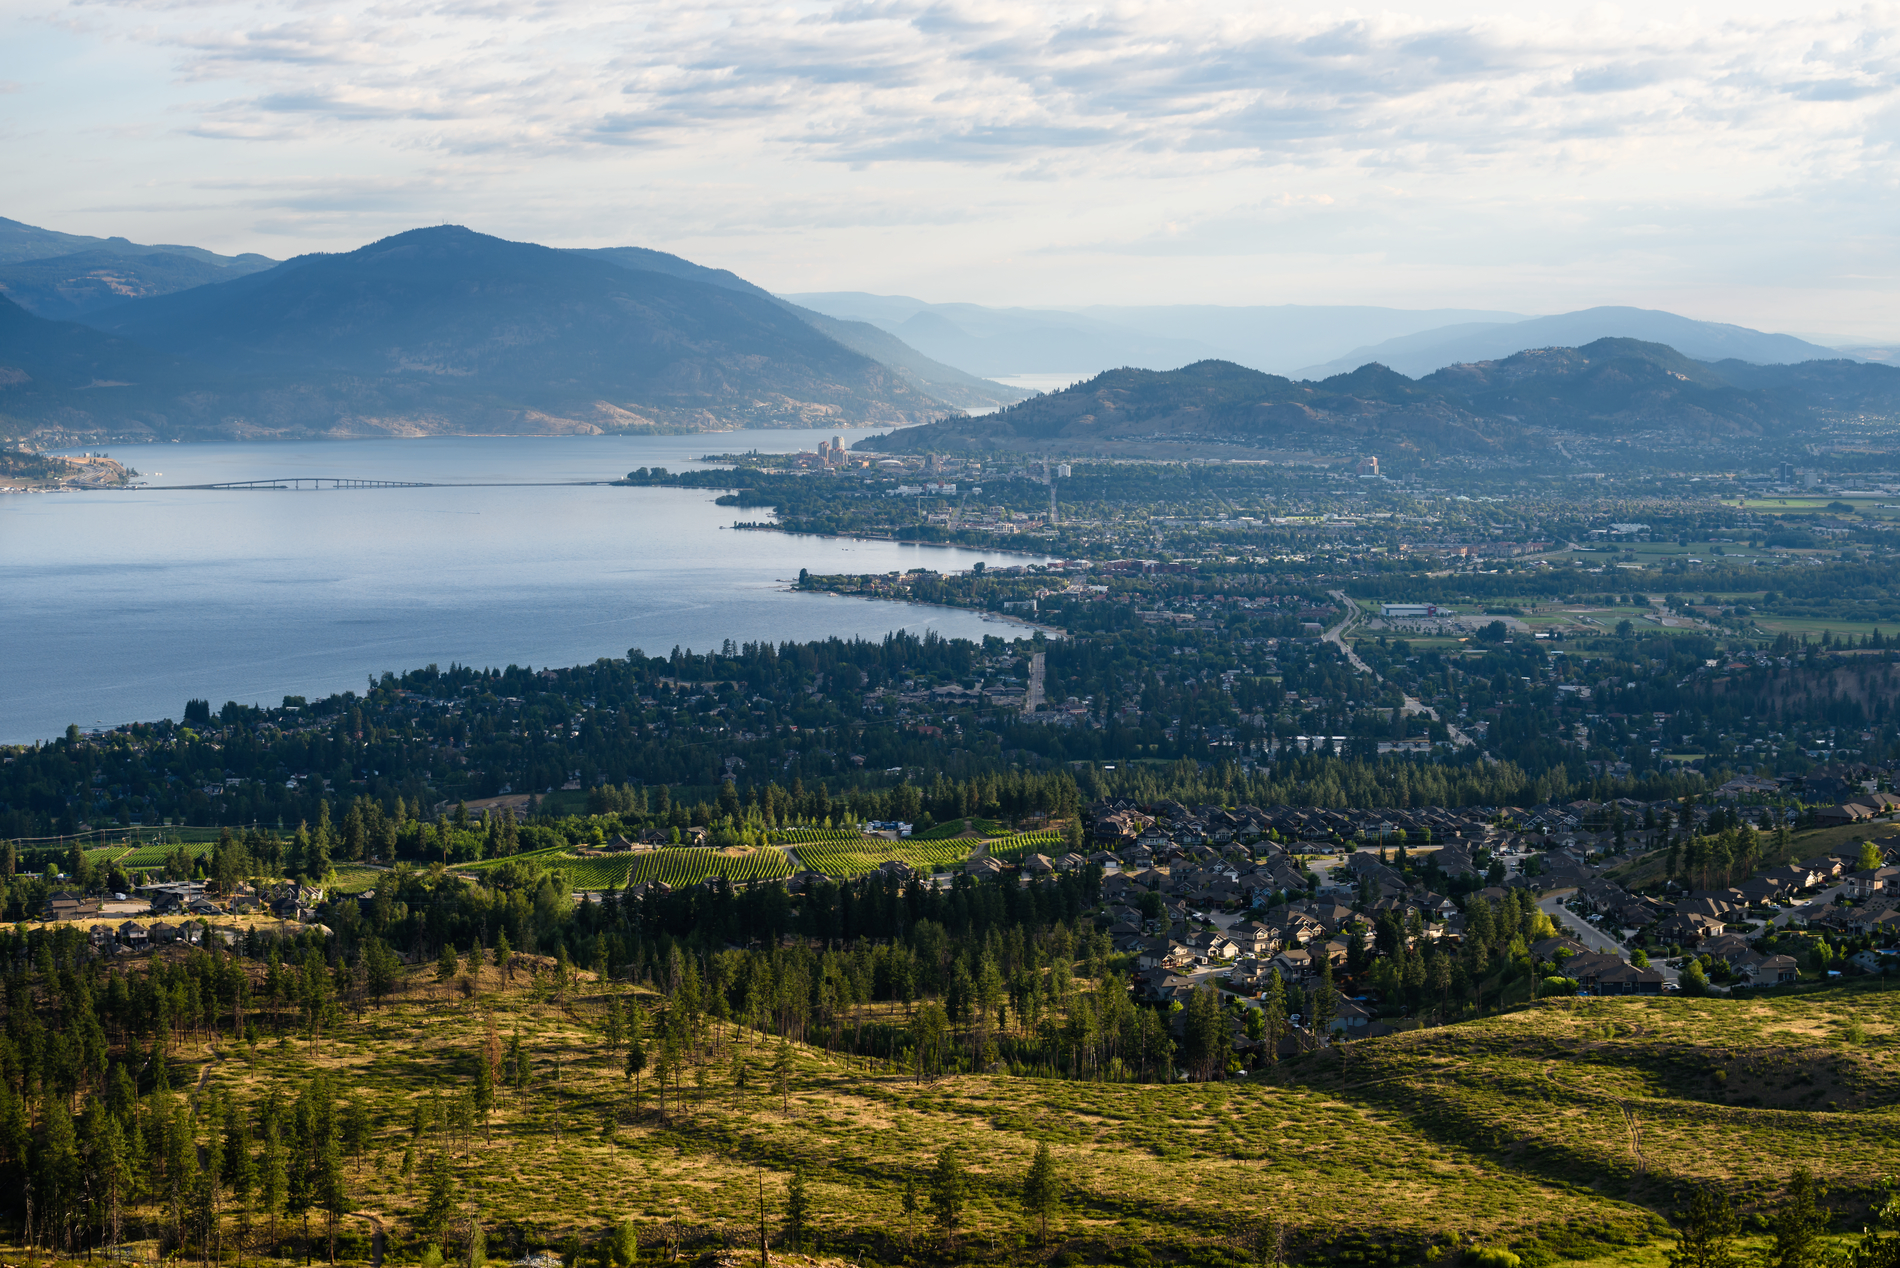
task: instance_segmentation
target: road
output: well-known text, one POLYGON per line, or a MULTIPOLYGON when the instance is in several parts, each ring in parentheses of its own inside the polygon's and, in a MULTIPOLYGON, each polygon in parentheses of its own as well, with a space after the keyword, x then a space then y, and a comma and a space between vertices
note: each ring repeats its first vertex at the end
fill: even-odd
POLYGON ((1812 898, 1796 906, 1784 908, 1769 923, 1774 926, 1785 926, 1789 924, 1797 912, 1806 907, 1825 905, 1835 901, 1846 891, 1847 887, 1845 883, 1827 888, 1812 898))
POLYGON ((1383 680, 1357 654, 1348 643, 1344 642, 1344 637, 1360 619, 1362 614, 1356 602, 1339 589, 1328 593, 1345 608, 1345 615, 1339 624, 1323 634, 1323 641, 1332 643, 1339 648, 1349 664, 1362 673, 1372 674, 1376 680, 1383 680))
MULTIPOLYGON (((1540 900, 1538 906, 1561 932, 1581 942, 1592 951, 1612 953, 1628 961, 1630 951, 1619 941, 1563 906, 1563 900, 1576 892, 1575 890, 1556 891, 1540 900)), ((1678 971, 1660 960, 1652 960, 1650 965, 1662 971, 1665 982, 1678 981, 1678 971)))
MULTIPOLYGON (((1344 606, 1346 614, 1339 624, 1323 635, 1323 640, 1337 646, 1350 665, 1360 672, 1372 675, 1376 681, 1383 682, 1383 678, 1358 656, 1345 637, 1364 615, 1356 602, 1339 589, 1328 594, 1344 606)), ((1424 715, 1433 722, 1440 721, 1435 710, 1416 698, 1402 693, 1401 712, 1403 716, 1424 715)), ((1475 742, 1457 726, 1447 723, 1448 735, 1455 747, 1475 746, 1475 742)))

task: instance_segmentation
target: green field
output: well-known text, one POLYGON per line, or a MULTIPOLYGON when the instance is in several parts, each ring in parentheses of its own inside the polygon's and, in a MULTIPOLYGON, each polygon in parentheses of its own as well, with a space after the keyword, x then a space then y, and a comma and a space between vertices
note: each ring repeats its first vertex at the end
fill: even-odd
POLYGON ((895 842, 873 837, 860 837, 852 842, 829 842, 796 847, 799 858, 809 868, 836 877, 856 876, 873 870, 887 860, 901 860, 920 872, 931 873, 957 868, 967 859, 974 841, 952 839, 932 841, 915 838, 895 842))
POLYGON ((455 866, 454 871, 477 874, 498 869, 518 860, 531 860, 544 868, 564 872, 575 889, 602 890, 657 880, 676 888, 694 884, 713 875, 723 875, 735 882, 788 878, 791 874, 790 864, 781 850, 767 847, 730 855, 705 847, 674 847, 594 857, 578 857, 564 846, 550 849, 455 866))
POLYGON ((1051 829, 1032 832, 1017 833, 989 842, 988 851, 991 856, 1006 862, 1016 862, 1026 855, 1032 853, 1040 853, 1051 856, 1061 852, 1061 833, 1051 829))
POLYGON ((911 840, 933 840, 953 838, 967 831, 974 831, 986 837, 1002 836, 1009 832, 1009 826, 996 820, 978 818, 954 819, 913 834, 911 840))
POLYGON ((188 857, 195 858, 211 855, 214 841, 189 842, 169 841, 162 843, 148 843, 135 848, 118 860, 121 866, 130 869, 161 867, 167 856, 182 849, 188 857))
POLYGON ((772 834, 772 842, 797 846, 809 843, 840 842, 853 842, 861 839, 863 833, 855 828, 791 828, 772 834))
MULTIPOLYGON (((663 849, 638 855, 633 878, 635 883, 657 880, 675 888, 695 884, 716 874, 735 882, 781 879, 791 876, 791 866, 785 854, 778 849, 762 848, 731 856, 706 848, 685 848, 663 849)), ((584 863, 607 863, 615 860, 580 860, 584 863)))
POLYGON ((340 894, 359 894, 377 888, 386 874, 383 870, 356 864, 338 864, 334 869, 333 891, 340 894))

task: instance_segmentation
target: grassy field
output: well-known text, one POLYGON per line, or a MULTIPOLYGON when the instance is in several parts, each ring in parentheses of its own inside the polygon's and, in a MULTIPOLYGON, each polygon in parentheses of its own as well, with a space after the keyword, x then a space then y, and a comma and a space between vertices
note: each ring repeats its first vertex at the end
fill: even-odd
POLYGON ((1061 852, 1061 833, 1057 830, 1049 829, 1014 834, 989 842, 988 851, 991 856, 1007 862, 1016 862, 1026 855, 1032 853, 1040 853, 1052 856, 1061 852))
POLYGON ((1500 1018, 1372 1040, 1284 1063, 1271 1077, 1225 1083, 1154 1085, 963 1074, 929 1083, 815 1046, 793 1045, 786 1099, 768 1090, 776 1039, 710 1022, 700 1050, 703 1085, 689 1073, 662 1116, 648 1076, 638 1098, 602 1035, 605 988, 586 980, 560 993, 484 969, 469 998, 418 969, 395 1000, 346 1023, 321 1045, 269 1037, 252 1052, 184 1049, 174 1081, 251 1101, 326 1069, 369 1108, 377 1133, 363 1164, 349 1169, 353 1218, 342 1258, 363 1261, 370 1215, 389 1226, 392 1253, 410 1257, 422 1188, 399 1173, 415 1102, 465 1088, 489 1017, 503 1041, 519 1033, 533 1061, 526 1090, 505 1089, 490 1122, 464 1137, 437 1127, 415 1143, 417 1162, 445 1153, 459 1178, 458 1201, 487 1225, 491 1258, 512 1257, 629 1218, 649 1255, 744 1245, 763 1195, 776 1226, 793 1167, 808 1176, 820 1255, 859 1263, 1027 1262, 1037 1257, 1016 1195, 1036 1143, 1049 1143, 1064 1192, 1050 1247, 1086 1263, 1174 1262, 1221 1268, 1245 1262, 1235 1239, 1265 1213, 1292 1225, 1296 1260, 1314 1264, 1418 1263, 1469 1246, 1511 1246, 1530 1264, 1660 1264, 1662 1219, 1686 1181, 1721 1186, 1750 1214, 1801 1164, 1828 1178, 1831 1202, 1854 1218, 1873 1187, 1900 1167, 1899 993, 1839 986, 1751 1000, 1550 1001, 1500 1018), (973 1180, 959 1251, 946 1257, 924 1211, 907 1221, 901 1197, 946 1144, 960 1150, 973 1180), (745 1090, 735 1085, 735 1057, 750 1071, 745 1090))
POLYGON ((974 841, 953 839, 933 841, 914 837, 906 840, 893 841, 859 836, 855 841, 808 844, 796 846, 798 857, 808 868, 838 877, 855 876, 874 870, 885 861, 898 860, 925 874, 946 871, 960 866, 969 857, 974 841))
POLYGON ((181 849, 191 858, 211 855, 215 841, 215 836, 209 840, 192 842, 168 841, 158 844, 142 844, 118 860, 125 868, 149 868, 162 866, 167 856, 181 849))

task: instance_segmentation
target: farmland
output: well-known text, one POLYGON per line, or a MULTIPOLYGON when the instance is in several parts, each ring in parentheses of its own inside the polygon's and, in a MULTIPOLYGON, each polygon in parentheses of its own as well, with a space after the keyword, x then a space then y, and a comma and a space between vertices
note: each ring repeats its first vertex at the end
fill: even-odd
POLYGON ((871 871, 884 861, 899 860, 920 872, 933 873, 952 869, 960 865, 970 854, 971 841, 954 839, 935 841, 913 838, 897 841, 861 836, 851 841, 826 842, 797 846, 798 855, 808 868, 833 876, 848 877, 871 871))
POLYGON ((1016 862, 1026 855, 1032 853, 1048 854, 1058 850, 1061 844, 1061 833, 1055 830, 1041 830, 1008 835, 988 843, 988 851, 991 856, 1006 862, 1016 862))

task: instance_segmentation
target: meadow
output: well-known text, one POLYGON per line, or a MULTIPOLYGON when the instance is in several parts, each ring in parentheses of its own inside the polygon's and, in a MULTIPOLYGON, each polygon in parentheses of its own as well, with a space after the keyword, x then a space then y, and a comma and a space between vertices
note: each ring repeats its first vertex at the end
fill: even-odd
POLYGON ((922 1083, 908 1072, 708 1019, 661 1107, 650 1069, 636 1082, 606 1036, 609 1001, 636 993, 581 974, 563 986, 546 964, 509 982, 491 965, 463 984, 414 968, 391 1000, 342 1023, 318 1043, 303 1037, 180 1051, 178 1085, 254 1103, 276 1088, 292 1096, 317 1070, 338 1076, 343 1099, 364 1104, 374 1129, 363 1159, 350 1170, 353 1215, 342 1258, 366 1258, 371 1220, 389 1230, 388 1263, 416 1262, 423 1248, 411 1230, 423 1198, 414 1173, 437 1154, 454 1170, 460 1209, 485 1224, 492 1258, 568 1246, 628 1219, 648 1254, 729 1253, 754 1238, 761 1200, 776 1230, 792 1172, 803 1171, 812 1203, 813 1253, 851 1263, 973 1262, 1178 1263, 1225 1268, 1253 1261, 1244 1244, 1264 1217, 1287 1227, 1291 1263, 1361 1265, 1441 1262, 1458 1250, 1507 1246, 1528 1265, 1660 1263, 1669 1212, 1688 1183, 1722 1188, 1752 1217, 1802 1164, 1824 1176, 1845 1228, 1900 1162, 1899 993, 1844 985, 1743 1000, 1681 998, 1548 1001, 1491 1019, 1369 1040, 1286 1061, 1259 1078, 1166 1085, 961 1073, 922 1083), (442 1106, 467 1088, 491 1023, 500 1044, 519 1039, 528 1056, 525 1083, 503 1087, 493 1114, 455 1129, 445 1111, 417 1133, 416 1104, 442 1106), (954 1251, 903 1197, 950 1145, 969 1169, 969 1203, 954 1251), (1038 1246, 1017 1198, 1032 1152, 1048 1143, 1062 1195, 1047 1247, 1038 1246), (788 1078, 780 1091, 769 1074, 783 1051, 788 1078))

